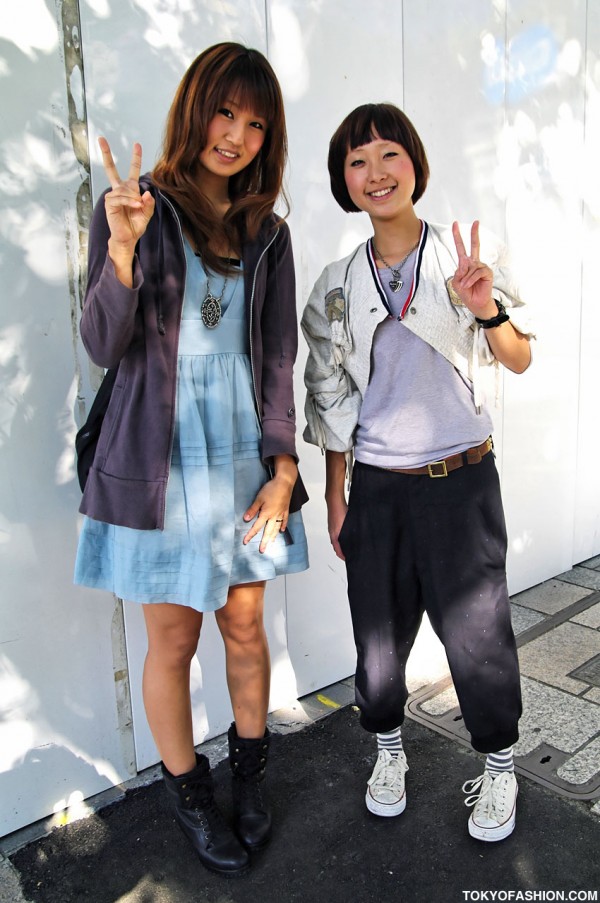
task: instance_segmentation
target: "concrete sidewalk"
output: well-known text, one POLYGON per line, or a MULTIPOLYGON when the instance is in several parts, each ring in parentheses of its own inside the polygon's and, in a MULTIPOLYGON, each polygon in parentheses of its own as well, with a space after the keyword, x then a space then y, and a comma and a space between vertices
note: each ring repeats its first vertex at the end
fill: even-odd
MULTIPOLYGON (((269 724, 275 736, 269 776, 276 830, 270 849, 257 858, 248 877, 227 881, 205 872, 174 825, 155 769, 149 770, 128 785, 94 801, 103 807, 89 817, 43 836, 48 825, 40 824, 0 840, 0 903, 65 903, 88 900, 98 903, 267 903, 274 901, 312 903, 365 903, 385 898, 405 902, 466 900, 469 891, 556 891, 600 894, 600 556, 512 598, 513 620, 519 643, 525 708, 519 744, 515 749, 520 788, 517 827, 512 837, 498 844, 483 844, 468 837, 461 784, 480 773, 483 761, 469 747, 441 647, 425 626, 410 663, 408 717, 403 733, 409 764, 406 813, 396 819, 378 819, 364 809, 364 788, 374 760, 372 739, 359 727, 350 678, 270 715, 269 724)), ((203 746, 215 766, 218 796, 227 812, 229 793, 224 737, 203 746)))

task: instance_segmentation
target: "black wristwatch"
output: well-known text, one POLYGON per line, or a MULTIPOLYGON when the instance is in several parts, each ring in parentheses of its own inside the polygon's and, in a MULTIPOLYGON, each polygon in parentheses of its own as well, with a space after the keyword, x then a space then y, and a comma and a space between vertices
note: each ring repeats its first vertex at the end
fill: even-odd
POLYGON ((509 320, 509 315, 501 301, 494 299, 498 311, 497 315, 488 319, 482 319, 475 317, 476 322, 484 329, 494 328, 509 320))

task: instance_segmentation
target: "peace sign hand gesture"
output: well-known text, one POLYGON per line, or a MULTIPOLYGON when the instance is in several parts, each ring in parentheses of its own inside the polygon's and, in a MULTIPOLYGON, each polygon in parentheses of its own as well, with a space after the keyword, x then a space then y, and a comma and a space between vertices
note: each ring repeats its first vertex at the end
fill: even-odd
POLYGON ((457 221, 452 224, 452 232, 458 256, 458 266, 452 280, 452 287, 462 302, 471 312, 475 316, 482 319, 491 318, 497 314, 497 309, 492 297, 493 274, 491 268, 480 261, 479 222, 474 220, 471 229, 471 251, 468 256, 457 221))
POLYGON ((113 246, 117 245, 121 251, 127 250, 133 255, 136 243, 145 232, 154 211, 155 201, 149 191, 140 194, 139 180, 143 150, 138 142, 133 145, 132 157, 127 180, 122 180, 118 172, 107 140, 101 136, 98 140, 101 151, 104 168, 112 189, 105 195, 105 209, 113 246))

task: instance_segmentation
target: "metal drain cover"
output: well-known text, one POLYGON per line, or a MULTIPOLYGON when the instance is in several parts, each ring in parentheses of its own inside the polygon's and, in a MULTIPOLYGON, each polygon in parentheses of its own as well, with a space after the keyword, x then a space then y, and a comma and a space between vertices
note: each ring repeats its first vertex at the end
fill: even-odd
POLYGON ((576 668, 567 675, 597 687, 600 687, 600 654, 599 654, 576 668))

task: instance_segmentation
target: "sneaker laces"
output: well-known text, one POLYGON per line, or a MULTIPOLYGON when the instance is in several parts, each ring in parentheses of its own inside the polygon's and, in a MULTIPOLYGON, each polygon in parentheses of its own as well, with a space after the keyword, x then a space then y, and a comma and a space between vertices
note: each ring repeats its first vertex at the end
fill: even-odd
POLYGON ((469 795, 465 801, 465 806, 474 807, 474 818, 482 817, 499 821, 503 819, 505 814, 508 776, 513 772, 504 772, 493 778, 487 770, 476 779, 465 782, 462 787, 463 792, 469 795))
POLYGON ((378 758, 371 777, 368 781, 368 786, 375 786, 392 788, 397 787, 401 788, 405 773, 409 770, 404 752, 401 752, 396 756, 391 755, 388 750, 381 750, 378 755, 378 758))
POLYGON ((465 782, 462 787, 464 793, 469 794, 464 802, 467 807, 475 807, 474 812, 475 816, 482 815, 487 818, 491 818, 494 808, 494 803, 492 789, 492 782, 490 777, 486 772, 477 778, 465 782))

